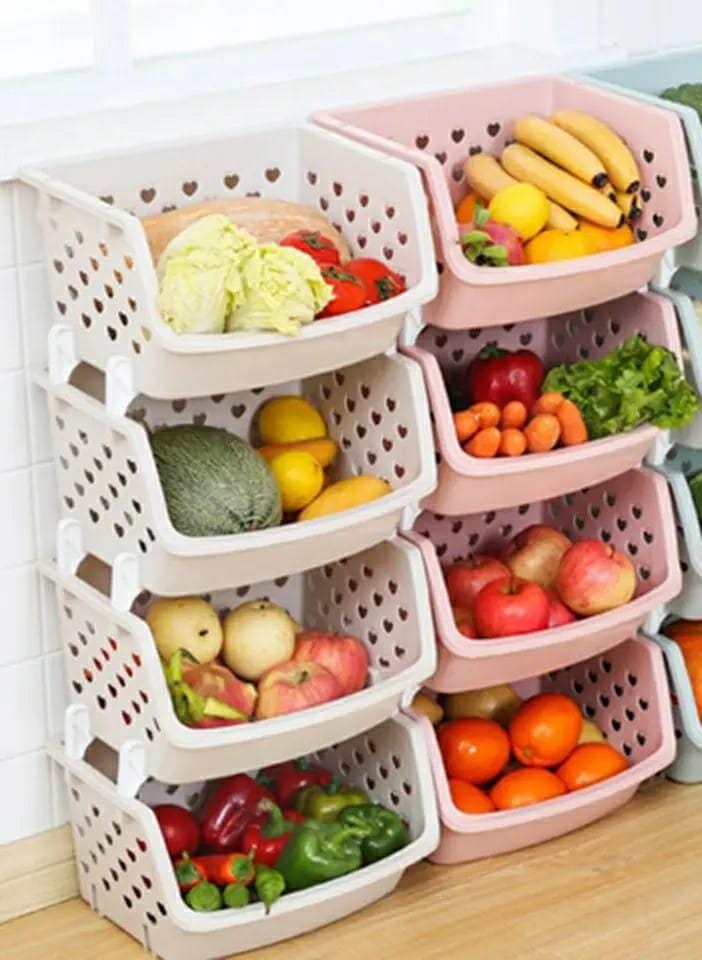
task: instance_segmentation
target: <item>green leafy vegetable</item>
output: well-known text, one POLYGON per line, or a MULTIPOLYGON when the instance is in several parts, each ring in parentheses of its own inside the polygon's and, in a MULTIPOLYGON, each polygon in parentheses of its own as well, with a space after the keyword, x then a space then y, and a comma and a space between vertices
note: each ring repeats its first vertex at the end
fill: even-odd
POLYGON ((663 347, 650 344, 637 334, 599 360, 585 360, 555 367, 548 374, 542 387, 543 392, 558 391, 578 405, 585 421, 591 438, 596 439, 632 430, 647 422, 663 429, 677 429, 689 423, 699 408, 699 400, 691 386, 686 382, 673 353, 663 347))
POLYGON ((662 92, 661 97, 667 100, 695 109, 702 120, 702 83, 684 83, 676 87, 672 87, 667 89, 662 92))

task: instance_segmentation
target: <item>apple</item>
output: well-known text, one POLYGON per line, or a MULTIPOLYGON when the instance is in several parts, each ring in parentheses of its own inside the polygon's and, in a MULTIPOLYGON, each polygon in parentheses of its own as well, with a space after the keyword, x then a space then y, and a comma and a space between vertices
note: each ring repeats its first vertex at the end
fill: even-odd
POLYGON ((223 658, 228 667, 246 680, 258 680, 269 668, 292 659, 298 626, 284 609, 269 601, 258 600, 245 603, 228 613, 224 621, 224 635, 223 658))
POLYGON ((549 618, 547 626, 549 628, 559 627, 576 621, 577 617, 560 599, 554 590, 548 589, 549 601, 549 618))
POLYGON ((539 584, 515 577, 506 577, 489 583, 481 590, 476 599, 474 606, 475 621, 478 633, 481 638, 496 638, 528 633, 545 629, 548 623, 550 607, 548 592, 539 584))
POLYGON ((458 632, 463 635, 470 638, 477 638, 478 635, 475 626, 474 616, 472 610, 462 607, 453 607, 452 610, 458 632))
POLYGON ((368 653, 363 643, 355 637, 324 632, 304 630, 298 633, 293 657, 295 661, 306 661, 320 664, 335 676, 341 688, 341 696, 359 691, 365 686, 368 670, 368 653))
POLYGON ((521 531, 508 546, 502 558, 514 576, 535 582, 544 587, 553 586, 562 557, 571 545, 571 541, 559 531, 547 525, 537 523, 521 531))
POLYGON ((201 720, 190 723, 193 728, 207 728, 228 726, 244 722, 254 713, 257 696, 256 688, 251 684, 243 682, 224 666, 216 663, 204 664, 183 664, 183 680, 194 692, 207 701, 205 705, 206 714, 201 720), (217 716, 217 704, 222 704, 242 713, 245 717, 237 718, 217 716))
POLYGON ((452 606, 464 608, 470 610, 477 595, 484 586, 498 578, 509 576, 510 570, 496 557, 480 555, 456 563, 445 570, 445 577, 449 598, 452 606))
POLYGON ((582 616, 590 616, 618 608, 631 600, 635 594, 637 581, 634 567, 629 559, 609 545, 597 540, 586 540, 574 544, 566 553, 561 563, 555 585, 559 598, 574 612, 582 616))
POLYGON ((335 676, 321 664, 311 662, 290 660, 267 671, 259 681, 256 719, 265 719, 295 712, 336 699, 342 695, 341 685, 335 676))

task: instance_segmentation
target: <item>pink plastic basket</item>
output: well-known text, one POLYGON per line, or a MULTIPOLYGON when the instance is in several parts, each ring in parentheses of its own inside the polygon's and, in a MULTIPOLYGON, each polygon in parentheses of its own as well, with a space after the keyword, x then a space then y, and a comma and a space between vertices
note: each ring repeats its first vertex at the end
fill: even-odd
POLYGON ((422 171, 433 208, 434 233, 441 275, 439 297, 422 312, 427 323, 453 329, 502 324, 563 312, 609 300, 644 286, 653 276, 665 251, 690 239, 695 234, 696 220, 685 141, 679 118, 668 111, 562 77, 538 77, 319 114, 314 118, 318 124, 417 164, 422 171), (562 107, 587 112, 609 123, 632 147, 640 165, 646 207, 636 230, 641 242, 621 250, 553 264, 493 269, 475 267, 463 257, 453 206, 467 191, 462 166, 469 153, 484 151, 498 154, 512 137, 514 121, 525 114, 547 115, 562 107))
POLYGON ((438 692, 453 692, 524 679, 597 654, 627 639, 656 611, 679 592, 681 584, 673 510, 664 477, 649 470, 633 470, 597 486, 542 503, 456 518, 425 512, 418 517, 411 532, 406 534, 422 551, 428 575, 438 641, 438 668, 427 685, 438 692), (518 531, 537 523, 552 524, 575 540, 601 538, 632 558, 639 576, 639 590, 634 600, 616 610, 546 631, 494 640, 469 639, 458 632, 447 592, 442 568, 473 554, 500 553, 518 531))
POLYGON ((543 691, 559 691, 573 697, 581 706, 585 715, 601 728, 608 741, 625 753, 631 764, 629 769, 597 785, 531 806, 515 810, 478 815, 462 813, 453 803, 435 732, 427 718, 419 717, 425 735, 436 787, 442 831, 441 843, 429 859, 444 864, 470 861, 540 843, 576 829, 604 816, 628 801, 642 782, 664 769, 675 757, 675 742, 667 681, 662 653, 653 642, 643 638, 633 638, 600 656, 518 685, 517 692, 524 697, 543 691))
POLYGON ((533 320, 520 326, 448 332, 426 327, 415 344, 404 351, 418 361, 424 371, 435 427, 435 440, 439 454, 438 487, 422 504, 428 509, 448 515, 466 514, 474 503, 479 510, 498 509, 520 503, 541 501, 588 484, 598 483, 638 466, 659 438, 663 452, 669 445, 669 435, 648 424, 631 432, 544 454, 530 454, 514 458, 480 459, 463 452, 456 437, 447 387, 452 382, 458 387, 469 362, 488 342, 509 349, 527 348, 536 352, 544 361, 547 369, 560 363, 602 356, 636 333, 673 351, 683 367, 675 310, 669 300, 651 293, 637 293, 594 308, 556 317, 533 320))

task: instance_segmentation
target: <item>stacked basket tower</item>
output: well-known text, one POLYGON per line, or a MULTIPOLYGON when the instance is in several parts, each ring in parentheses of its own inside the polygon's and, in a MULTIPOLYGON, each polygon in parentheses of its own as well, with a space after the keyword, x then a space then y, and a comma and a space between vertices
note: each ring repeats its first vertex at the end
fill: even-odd
POLYGON ((510 460, 477 461, 460 450, 453 429, 446 381, 489 341, 537 350, 547 365, 601 355, 638 332, 682 355, 673 295, 645 289, 666 253, 695 234, 695 216, 682 128, 675 114, 578 80, 542 78, 323 115, 302 129, 248 133, 26 171, 24 179, 36 189, 55 313, 46 388, 53 431, 61 512, 55 561, 43 570, 56 587, 69 684, 65 742, 53 751, 65 769, 82 896, 162 958, 218 958, 295 935, 347 914, 392 890, 406 865, 429 855, 439 863, 465 861, 542 841, 597 819, 631 798, 640 782, 670 765, 676 750, 662 649, 640 631, 656 631, 681 586, 675 523, 666 477, 643 462, 670 463, 671 438, 650 426, 575 448, 510 460), (363 311, 315 324, 294 340, 261 334, 222 338, 177 336, 159 320, 154 268, 139 217, 198 200, 237 195, 281 197, 318 207, 341 229, 354 252, 380 258, 407 277, 407 293, 363 311), (404 850, 355 874, 282 898, 267 917, 261 904, 204 916, 184 906, 150 804, 165 796, 192 801, 206 781, 310 753, 407 818, 412 840, 404 850), (500 149, 518 116, 562 107, 584 110, 610 122, 635 149, 648 198, 634 247, 562 264, 492 270, 475 267, 461 255, 453 208, 464 191, 463 162, 471 151, 500 149), (219 610, 261 595, 280 603, 307 626, 354 634, 365 641, 371 658, 370 684, 358 694, 299 714, 220 730, 190 730, 177 722, 143 612, 152 596, 207 595, 219 610), (373 472, 388 479, 394 491, 377 502, 315 521, 226 538, 183 538, 170 524, 144 427, 205 422, 247 437, 257 410, 269 396, 301 392, 319 406, 340 449, 339 473, 373 472), (505 682, 524 695, 549 688, 567 692, 628 757, 631 768, 611 781, 532 807, 480 816, 459 812, 452 802, 434 731, 427 719, 404 709, 421 685, 440 694, 505 682), (630 557, 639 575, 637 598, 619 610, 541 633, 495 641, 470 640, 458 633, 441 568, 470 554, 497 549, 522 528, 536 522, 552 523, 574 538, 604 538, 630 557))

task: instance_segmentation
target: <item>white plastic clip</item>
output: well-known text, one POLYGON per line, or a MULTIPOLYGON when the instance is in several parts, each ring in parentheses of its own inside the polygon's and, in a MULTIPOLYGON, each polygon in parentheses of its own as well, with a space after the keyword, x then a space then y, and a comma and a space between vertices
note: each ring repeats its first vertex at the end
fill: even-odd
POLYGON ((117 788, 119 795, 125 798, 133 798, 141 787, 147 778, 146 769, 146 754, 145 745, 138 741, 126 741, 119 750, 119 761, 117 783, 117 788))
POLYGON ((65 734, 65 750, 68 757, 73 760, 80 760, 84 757, 85 753, 93 738, 91 732, 88 707, 83 704, 73 704, 66 708, 64 728, 65 734))
POLYGON ((418 307, 409 311, 399 336, 399 345, 402 347, 409 347, 415 345, 419 335, 426 325, 422 322, 421 309, 422 308, 418 307))
POLYGON ((72 329, 68 326, 63 324, 54 324, 50 329, 48 337, 48 358, 49 378, 51 385, 57 385, 67 383, 78 361, 72 329))
POLYGON ((408 504, 402 511, 399 526, 399 531, 407 531, 412 529, 416 520, 421 512, 419 506, 415 504, 408 504))
POLYGON ((105 374, 105 405, 110 412, 119 416, 125 413, 135 395, 132 365, 128 358, 121 356, 113 356, 108 359, 105 374))
POLYGON ((73 574, 84 557, 84 553, 80 523, 75 518, 62 518, 57 525, 56 545, 57 553, 57 565, 62 574, 73 574))
POLYGON ((121 553, 114 558, 112 570, 111 601, 115 609, 123 611, 130 610, 135 598, 140 593, 139 570, 139 561, 135 555, 128 553, 121 553))

